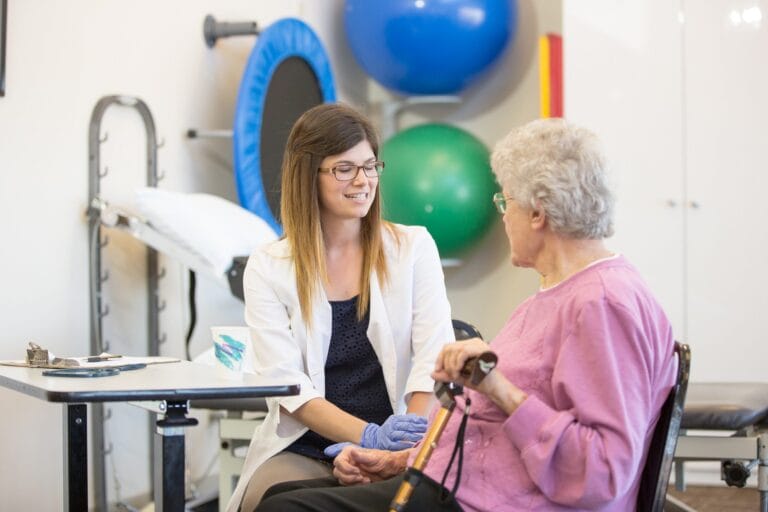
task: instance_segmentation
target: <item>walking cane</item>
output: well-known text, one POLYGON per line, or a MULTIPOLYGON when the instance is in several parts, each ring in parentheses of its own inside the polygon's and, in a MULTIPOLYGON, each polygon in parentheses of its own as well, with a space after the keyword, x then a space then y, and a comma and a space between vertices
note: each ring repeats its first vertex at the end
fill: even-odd
MULTIPOLYGON (((455 396, 462 394, 462 386, 452 383, 438 382, 435 385, 435 393, 441 407, 434 419, 432 424, 423 439, 422 444, 411 468, 423 471, 456 405, 455 396)), ((468 360, 460 373, 464 376, 469 377, 469 381, 474 385, 478 385, 496 365, 498 359, 495 353, 487 351, 478 356, 468 360)), ((419 477, 408 471, 395 496, 390 505, 389 512, 401 512, 406 505, 419 481, 419 477)))

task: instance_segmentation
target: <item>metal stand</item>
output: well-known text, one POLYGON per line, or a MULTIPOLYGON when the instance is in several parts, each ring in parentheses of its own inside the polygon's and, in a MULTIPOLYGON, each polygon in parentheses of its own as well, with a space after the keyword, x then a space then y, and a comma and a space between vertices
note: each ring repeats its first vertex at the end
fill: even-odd
POLYGON ((167 401, 165 405, 165 418, 156 422, 155 450, 161 457, 155 457, 154 482, 154 497, 155 511, 162 512, 183 512, 185 508, 185 445, 184 428, 197 425, 198 421, 194 418, 187 418, 188 406, 187 401, 167 401))
POLYGON ((414 106, 423 105, 446 104, 457 104, 461 102, 460 96, 446 95, 432 95, 430 96, 412 96, 401 99, 384 101, 380 104, 381 112, 380 126, 382 140, 387 140, 396 133, 398 124, 397 120, 401 111, 414 106))
MULTIPOLYGON (((155 187, 161 178, 157 171, 157 150, 160 146, 157 142, 154 122, 149 108, 141 99, 122 95, 114 95, 101 98, 93 109, 89 126, 89 165, 88 216, 89 243, 90 337, 90 354, 98 354, 109 349, 108 343, 103 340, 103 317, 109 313, 109 306, 102 303, 102 284, 108 280, 109 272, 102 272, 101 249, 108 244, 108 236, 102 237, 100 209, 96 206, 99 202, 100 180, 107 175, 107 169, 101 170, 100 146, 108 140, 108 134, 101 136, 101 124, 105 111, 112 105, 134 108, 142 118, 146 132, 147 186, 155 187)), ((91 405, 92 422, 91 439, 93 454, 94 501, 97 510, 107 510, 107 503, 104 458, 108 451, 105 445, 103 428, 105 417, 103 404, 95 403, 91 405)), ((158 296, 158 282, 161 274, 158 270, 157 251, 147 248, 148 331, 148 356, 159 355, 159 345, 162 341, 159 332, 159 313, 163 308, 158 296)), ((150 422, 150 428, 154 429, 154 424, 150 422)))

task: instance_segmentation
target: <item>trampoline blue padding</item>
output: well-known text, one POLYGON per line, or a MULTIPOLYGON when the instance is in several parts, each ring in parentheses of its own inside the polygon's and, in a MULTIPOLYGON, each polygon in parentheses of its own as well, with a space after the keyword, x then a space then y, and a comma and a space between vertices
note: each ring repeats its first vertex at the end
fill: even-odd
MULTIPOLYGON (((329 58, 319 38, 309 26, 300 20, 292 18, 286 18, 274 22, 260 34, 250 55, 240 83, 234 119, 233 137, 234 171, 238 199, 243 207, 263 218, 278 234, 282 234, 282 229, 268 201, 268 192, 265 188, 262 166, 262 132, 267 97, 270 83, 279 67, 290 59, 302 59, 317 80, 318 96, 324 102, 335 102, 336 96, 329 58)), ((281 92, 284 102, 286 92, 281 92)), ((307 98, 299 98, 299 104, 307 98)), ((269 172, 280 172, 270 168, 269 172)), ((290 119, 291 125, 296 119, 290 119)), ((283 147, 277 149, 282 153, 283 147)))

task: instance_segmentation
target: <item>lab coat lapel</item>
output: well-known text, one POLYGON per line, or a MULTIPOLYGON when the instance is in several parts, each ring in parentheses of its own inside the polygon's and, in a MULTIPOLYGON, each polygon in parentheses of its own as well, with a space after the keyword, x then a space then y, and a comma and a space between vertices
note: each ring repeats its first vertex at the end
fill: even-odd
POLYGON ((373 271, 370 283, 369 324, 367 335, 381 365, 388 393, 393 410, 397 410, 396 375, 397 362, 394 343, 394 339, 389 321, 389 316, 385 304, 377 275, 373 271))
POLYGON ((321 285, 313 302, 312 326, 307 333, 307 373, 318 391, 325 394, 324 370, 332 332, 332 311, 324 289, 321 285))

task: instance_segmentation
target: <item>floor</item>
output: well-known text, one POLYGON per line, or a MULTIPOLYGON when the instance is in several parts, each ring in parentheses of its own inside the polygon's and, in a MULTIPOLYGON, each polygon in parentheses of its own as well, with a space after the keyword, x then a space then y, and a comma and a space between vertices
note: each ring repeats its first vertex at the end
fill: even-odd
MULTIPOLYGON (((685 492, 681 493, 675 490, 671 485, 668 492, 685 503, 699 512, 759 512, 760 499, 757 490, 753 488, 746 488, 742 489, 724 486, 720 487, 688 486, 685 492)), ((188 510, 190 512, 218 512, 218 500, 213 501, 188 510)))
POLYGON ((669 490, 670 494, 683 501, 698 512, 754 512, 760 510, 760 499, 758 491, 753 488, 737 488, 724 485, 715 487, 693 486, 688 486, 685 492, 678 492, 671 486, 669 490))

